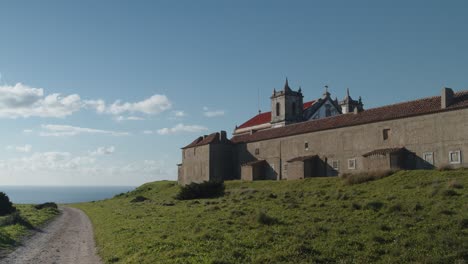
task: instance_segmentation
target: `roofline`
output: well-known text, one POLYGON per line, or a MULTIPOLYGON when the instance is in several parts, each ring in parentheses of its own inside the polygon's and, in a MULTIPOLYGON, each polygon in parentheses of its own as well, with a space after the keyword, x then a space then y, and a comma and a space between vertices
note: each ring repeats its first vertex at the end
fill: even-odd
MULTIPOLYGON (((459 110, 468 108, 468 106, 462 106, 460 107, 456 107, 443 109, 439 109, 435 111, 423 113, 409 115, 402 117, 390 118, 383 120, 365 122, 357 124, 347 125, 339 125, 332 128, 322 129, 307 132, 291 133, 285 136, 276 136, 264 139, 255 140, 238 142, 233 142, 233 144, 239 144, 256 142, 274 139, 300 135, 324 131, 332 130, 340 128, 357 126, 369 124, 389 121, 393 120, 404 119, 413 117, 420 116, 435 114, 443 112, 447 112, 459 110)), ((389 105, 384 106, 370 109, 364 111, 367 111, 395 105, 412 102, 412 101, 416 101, 438 97, 441 96, 433 96, 405 102, 389 105)), ((312 122, 322 120, 324 119, 317 120, 311 120, 295 124, 288 125, 293 126, 301 124, 308 122, 312 122)), ((351 114, 355 114, 353 113, 348 113, 344 115, 351 114)), ((279 129, 277 128, 270 128, 273 129, 279 129)), ((332 117, 327 118, 333 118, 337 116, 332 117)), ((230 139, 232 140, 234 137, 230 139)), ((337 115, 340 116, 342 115, 337 115)))

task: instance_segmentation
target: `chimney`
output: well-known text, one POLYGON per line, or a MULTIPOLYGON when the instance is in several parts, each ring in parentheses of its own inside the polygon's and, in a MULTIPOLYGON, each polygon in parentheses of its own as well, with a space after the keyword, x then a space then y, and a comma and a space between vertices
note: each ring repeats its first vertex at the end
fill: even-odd
POLYGON ((450 88, 445 87, 442 89, 441 96, 441 108, 444 109, 448 107, 449 107, 453 100, 454 94, 453 90, 450 88))
POLYGON ((226 131, 221 131, 219 135, 219 141, 222 142, 226 141, 227 138, 226 131))

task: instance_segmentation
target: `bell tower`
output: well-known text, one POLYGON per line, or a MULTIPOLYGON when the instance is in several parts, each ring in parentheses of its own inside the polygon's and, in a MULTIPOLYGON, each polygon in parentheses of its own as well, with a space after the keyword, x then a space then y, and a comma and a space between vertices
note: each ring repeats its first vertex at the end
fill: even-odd
POLYGON ((303 97, 302 92, 300 87, 298 91, 294 91, 290 88, 288 83, 288 79, 286 78, 285 84, 283 89, 279 91, 273 90, 273 93, 271 97, 271 123, 273 127, 278 127, 293 123, 302 121, 303 117, 303 97))

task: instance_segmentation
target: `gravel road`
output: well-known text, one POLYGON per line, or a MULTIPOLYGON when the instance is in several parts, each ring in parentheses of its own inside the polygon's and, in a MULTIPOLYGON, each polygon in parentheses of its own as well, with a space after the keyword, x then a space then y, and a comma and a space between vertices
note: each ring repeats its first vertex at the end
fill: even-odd
POLYGON ((0 259, 0 264, 37 264, 41 263, 46 264, 101 264, 100 258, 97 256, 95 245, 92 226, 88 217, 80 210, 74 208, 62 207, 62 214, 42 229, 32 236, 24 241, 22 246, 18 247, 15 251, 8 255, 4 259, 0 259))

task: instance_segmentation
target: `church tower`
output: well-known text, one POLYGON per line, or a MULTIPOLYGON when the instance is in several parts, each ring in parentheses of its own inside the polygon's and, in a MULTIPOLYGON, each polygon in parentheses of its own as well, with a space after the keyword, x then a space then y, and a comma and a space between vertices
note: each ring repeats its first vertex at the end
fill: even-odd
POLYGON ((303 96, 300 87, 298 91, 293 91, 289 86, 287 77, 283 90, 278 91, 277 92, 275 88, 271 97, 271 121, 272 127, 278 127, 293 123, 303 121, 303 96))
POLYGON ((341 109, 342 107, 342 112, 343 114, 355 112, 355 111, 359 112, 363 111, 363 104, 360 96, 359 99, 360 100, 353 100, 350 95, 349 88, 347 90, 347 95, 340 103, 341 109))

